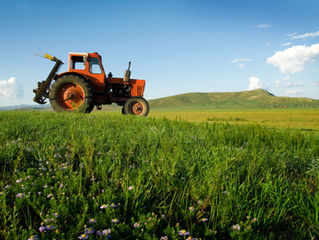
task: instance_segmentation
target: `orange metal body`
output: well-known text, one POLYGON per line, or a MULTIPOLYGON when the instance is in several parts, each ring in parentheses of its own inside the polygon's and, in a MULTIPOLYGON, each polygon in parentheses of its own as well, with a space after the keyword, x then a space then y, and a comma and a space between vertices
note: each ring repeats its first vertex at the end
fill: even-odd
POLYGON ((102 63, 102 57, 98 53, 94 52, 95 53, 69 53, 69 63, 68 72, 64 72, 56 75, 55 79, 56 79, 63 75, 72 73, 74 74, 78 74, 86 78, 90 82, 93 89, 95 100, 95 105, 102 104, 111 104, 113 101, 121 105, 130 97, 143 97, 145 85, 145 80, 137 79, 130 79, 128 83, 124 83, 123 78, 113 77, 111 76, 107 77, 104 69, 102 63), (121 89, 127 88, 130 92, 121 95, 121 89), (92 67, 96 67, 98 71, 93 71, 92 67))

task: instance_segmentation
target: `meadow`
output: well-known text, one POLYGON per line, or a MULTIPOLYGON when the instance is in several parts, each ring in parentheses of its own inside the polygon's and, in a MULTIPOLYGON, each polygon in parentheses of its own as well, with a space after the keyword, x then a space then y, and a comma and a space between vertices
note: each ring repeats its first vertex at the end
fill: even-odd
POLYGON ((183 120, 199 122, 218 122, 243 125, 244 124, 256 124, 268 127, 295 129, 306 131, 319 132, 319 109, 293 109, 295 108, 287 109, 216 109, 212 110, 190 109, 183 110, 176 108, 169 111, 160 109, 152 109, 150 116, 157 118, 166 118, 176 120, 183 120))
MULTIPOLYGON (((256 121, 246 121, 242 124, 235 124, 237 116, 232 115, 233 122, 225 115, 204 115, 197 122, 184 121, 190 114, 168 117, 163 113, 155 111, 147 118, 120 115, 116 113, 68 114, 59 114, 52 112, 0 112, 0 239, 132 239, 315 239, 319 237, 319 137, 316 131, 318 122, 314 119, 311 126, 284 128, 267 126, 256 121), (304 132, 302 128, 314 130, 304 132)), ((316 118, 317 114, 309 114, 307 119, 316 118)), ((250 119, 247 114, 238 119, 250 119)))

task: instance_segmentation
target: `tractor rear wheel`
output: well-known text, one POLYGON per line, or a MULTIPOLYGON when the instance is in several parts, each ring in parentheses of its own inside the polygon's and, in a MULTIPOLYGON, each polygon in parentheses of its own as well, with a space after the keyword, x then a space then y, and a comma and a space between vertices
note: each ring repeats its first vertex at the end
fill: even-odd
POLYGON ((129 98, 124 104, 123 108, 123 112, 124 114, 128 114, 140 116, 147 116, 149 112, 149 105, 147 101, 144 98, 140 97, 132 97, 134 98, 129 98))
POLYGON ((69 74, 61 77, 55 82, 50 90, 49 96, 51 105, 54 110, 58 112, 72 112, 76 111, 84 113, 88 113, 92 111, 94 107, 92 89, 89 83, 86 79, 76 75, 69 74))

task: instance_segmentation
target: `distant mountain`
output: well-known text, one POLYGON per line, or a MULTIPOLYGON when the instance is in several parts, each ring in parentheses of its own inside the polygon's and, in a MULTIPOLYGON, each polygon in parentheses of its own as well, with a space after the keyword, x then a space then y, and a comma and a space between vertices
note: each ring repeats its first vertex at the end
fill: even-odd
POLYGON ((286 97, 277 97, 271 93, 263 89, 256 89, 258 90, 235 92, 224 92, 202 93, 189 93, 156 99, 149 101, 151 108, 156 109, 156 108, 161 109, 199 109, 240 109, 273 108, 319 108, 319 100, 316 100, 308 98, 286 97))
POLYGON ((45 109, 50 108, 50 105, 49 104, 45 104, 43 105, 20 105, 10 106, 0 107, 0 111, 17 110, 41 110, 45 109))

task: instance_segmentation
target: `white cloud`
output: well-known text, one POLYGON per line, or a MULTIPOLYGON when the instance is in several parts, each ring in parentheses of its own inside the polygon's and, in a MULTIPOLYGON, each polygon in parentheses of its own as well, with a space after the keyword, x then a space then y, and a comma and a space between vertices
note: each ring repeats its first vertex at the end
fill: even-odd
POLYGON ((289 73, 293 74, 294 73, 300 72, 305 69, 304 68, 306 63, 308 63, 315 62, 319 56, 319 42, 318 44, 314 44, 310 46, 309 47, 300 45, 291 47, 282 51, 278 51, 272 56, 267 59, 267 63, 270 64, 274 65, 275 67, 279 68, 282 73, 289 73))
POLYGON ((287 42, 280 45, 283 46, 284 46, 284 47, 292 45, 292 42, 287 42))
POLYGON ((249 58, 235 58, 235 59, 230 62, 233 63, 237 65, 238 67, 243 68, 245 67, 245 63, 250 62, 253 60, 249 58))
POLYGON ((258 27, 256 28, 266 29, 271 27, 271 25, 269 24, 260 24, 256 26, 258 27))
POLYGON ((312 86, 317 87, 319 86, 319 81, 315 81, 317 82, 313 82, 312 85, 312 86))
POLYGON ((307 33, 301 35, 297 35, 291 36, 291 39, 300 39, 311 38, 318 37, 319 35, 319 31, 315 32, 307 33))
POLYGON ((23 90, 21 86, 17 82, 15 77, 12 77, 7 80, 1 80, 0 83, 0 97, 13 98, 19 98, 23 96, 23 90))
POLYGON ((291 82, 287 82, 289 83, 286 83, 286 87, 293 87, 293 84, 291 82))
POLYGON ((297 33, 298 32, 294 32, 290 33, 287 33, 286 36, 291 38, 292 37, 296 35, 297 33))
POLYGON ((251 76, 249 80, 250 83, 247 89, 248 90, 253 90, 257 89, 262 88, 262 84, 260 83, 260 79, 258 77, 252 76, 251 76))
POLYGON ((291 96, 297 96, 300 92, 300 90, 296 90, 298 89, 294 90, 289 90, 285 92, 286 95, 291 96))

